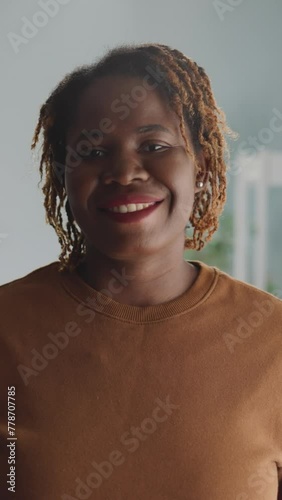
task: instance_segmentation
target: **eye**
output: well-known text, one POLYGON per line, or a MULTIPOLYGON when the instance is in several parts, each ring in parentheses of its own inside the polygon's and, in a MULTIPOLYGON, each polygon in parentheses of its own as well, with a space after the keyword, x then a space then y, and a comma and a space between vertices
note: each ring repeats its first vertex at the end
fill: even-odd
POLYGON ((156 150, 156 149, 152 151, 151 149, 151 152, 156 152, 161 151, 169 148, 167 147, 169 146, 165 146, 155 143, 150 143, 152 144, 147 144, 144 149, 147 147, 152 148, 156 148, 154 147, 160 148, 156 150))
POLYGON ((84 152, 80 152, 78 153, 81 158, 86 159, 90 159, 102 157, 105 153, 105 151, 100 149, 95 148, 84 152))

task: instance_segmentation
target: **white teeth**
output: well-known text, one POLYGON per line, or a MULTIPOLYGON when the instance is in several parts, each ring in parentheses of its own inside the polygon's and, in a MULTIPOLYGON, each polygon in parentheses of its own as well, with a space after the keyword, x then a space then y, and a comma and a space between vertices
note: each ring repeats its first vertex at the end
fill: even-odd
POLYGON ((149 203, 139 204, 134 204, 122 205, 110 208, 108 210, 113 212, 120 213, 134 212, 137 211, 142 210, 150 206, 155 204, 157 202, 153 202, 149 203))

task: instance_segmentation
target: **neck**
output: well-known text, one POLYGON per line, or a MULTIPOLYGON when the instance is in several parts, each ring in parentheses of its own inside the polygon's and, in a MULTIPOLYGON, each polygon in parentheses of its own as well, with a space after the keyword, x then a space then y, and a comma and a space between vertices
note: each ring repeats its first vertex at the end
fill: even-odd
POLYGON ((81 278, 90 286, 96 290, 109 296, 115 301, 131 305, 140 306, 147 306, 160 304, 172 300, 182 294, 190 288, 198 276, 198 269, 190 263, 184 261, 182 247, 178 253, 165 251, 163 256, 159 254, 144 257, 140 257, 133 259, 116 260, 102 254, 95 249, 91 248, 87 252, 84 260, 77 270, 81 278))

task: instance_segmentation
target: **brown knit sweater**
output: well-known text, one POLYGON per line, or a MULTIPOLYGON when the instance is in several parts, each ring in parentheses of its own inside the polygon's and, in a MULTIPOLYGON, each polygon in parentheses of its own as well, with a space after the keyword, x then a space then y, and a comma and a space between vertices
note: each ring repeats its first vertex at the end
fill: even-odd
POLYGON ((118 292, 126 283, 126 273, 113 275, 111 289, 100 293, 90 287, 74 272, 58 273, 58 262, 54 262, 0 287, 0 499, 25 500, 276 500, 282 471, 282 301, 275 297, 199 261, 190 261, 201 269, 192 287, 179 297, 164 304, 142 307, 118 303, 118 292))

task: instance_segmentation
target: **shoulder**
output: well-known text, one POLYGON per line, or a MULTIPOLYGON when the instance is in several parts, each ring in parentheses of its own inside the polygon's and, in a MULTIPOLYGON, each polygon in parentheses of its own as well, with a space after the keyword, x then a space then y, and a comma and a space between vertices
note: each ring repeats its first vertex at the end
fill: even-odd
POLYGON ((13 305, 14 301, 20 302, 21 300, 25 301, 27 299, 29 300, 33 297, 35 297, 44 290, 49 289, 55 284, 59 274, 58 269, 59 265, 59 261, 54 261, 49 264, 36 269, 21 277, 0 286, 0 305, 2 310, 5 311, 4 306, 13 305))
POLYGON ((270 300, 274 303, 279 307, 282 307, 282 289, 277 289, 270 293, 244 281, 238 279, 230 275, 216 267, 214 268, 218 276, 218 286, 223 290, 229 294, 228 297, 229 298, 236 301, 241 301, 247 298, 249 299, 247 300, 258 299, 270 300))
POLYGON ((226 359, 236 361, 240 359, 244 366, 251 367, 255 370, 257 365, 266 366, 264 363, 270 362, 274 367, 281 366, 282 330, 282 290, 276 290, 274 295, 241 280, 237 279, 214 266, 203 265, 214 271, 212 291, 209 295, 202 310, 202 317, 198 319, 199 328, 209 328, 210 335, 218 340, 218 344, 224 350, 226 359), (234 352, 241 355, 232 358, 234 352))
MULTIPOLYGON (((210 273, 213 271, 215 277, 213 281, 214 285, 213 290, 209 297, 209 303, 218 309, 216 310, 224 309, 225 314, 229 314, 231 317, 241 315, 246 315, 258 311, 273 317, 273 321, 277 322, 278 318, 282 323, 282 290, 276 290, 274 294, 269 293, 243 281, 237 279, 222 271, 216 267, 209 266, 199 261, 199 264, 203 270, 210 273)), ((281 322, 280 327, 282 331, 281 322)))
POLYGON ((262 290, 255 286, 235 278, 215 267, 217 275, 217 283, 213 293, 214 301, 213 307, 226 319, 226 329, 231 324, 238 329, 252 330, 253 329, 258 332, 261 329, 267 336, 276 337, 281 343, 282 339, 282 301, 280 297, 282 297, 282 289, 277 289, 272 293, 262 290))

